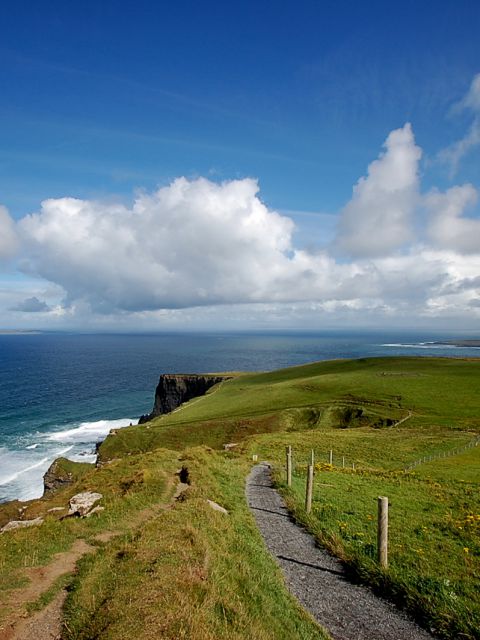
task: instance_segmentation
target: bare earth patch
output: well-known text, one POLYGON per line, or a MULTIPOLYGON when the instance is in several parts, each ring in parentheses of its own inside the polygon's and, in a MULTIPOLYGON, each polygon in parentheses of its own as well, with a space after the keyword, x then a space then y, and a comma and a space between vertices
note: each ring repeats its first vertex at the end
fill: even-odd
MULTIPOLYGON (((60 640, 63 622, 62 608, 66 597, 66 589, 61 589, 51 602, 41 610, 29 615, 27 611, 27 604, 34 602, 52 586, 59 577, 75 572, 77 561, 86 554, 95 552, 95 547, 89 544, 84 539, 77 539, 68 551, 57 554, 48 565, 29 569, 25 569, 25 575, 31 581, 26 586, 12 591, 4 605, 8 612, 0 630, 0 640, 60 640)), ((131 529, 136 528, 162 511, 172 507, 174 503, 189 486, 179 482, 170 502, 158 504, 144 509, 137 513, 129 523, 131 529)), ((121 535, 124 531, 105 531, 95 536, 95 540, 102 543, 107 543, 115 537, 121 535)), ((171 479, 167 485, 170 490, 171 479)))

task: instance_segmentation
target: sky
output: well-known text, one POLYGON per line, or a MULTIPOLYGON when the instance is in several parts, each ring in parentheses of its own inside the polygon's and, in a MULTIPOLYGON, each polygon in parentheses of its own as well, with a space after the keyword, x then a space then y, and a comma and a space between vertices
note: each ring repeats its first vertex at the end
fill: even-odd
POLYGON ((21 2, 3 6, 0 24, 0 328, 99 331, 322 329, 417 329, 476 333, 480 329, 480 4, 475 0, 423 2, 286 1, 202 2, 21 2))

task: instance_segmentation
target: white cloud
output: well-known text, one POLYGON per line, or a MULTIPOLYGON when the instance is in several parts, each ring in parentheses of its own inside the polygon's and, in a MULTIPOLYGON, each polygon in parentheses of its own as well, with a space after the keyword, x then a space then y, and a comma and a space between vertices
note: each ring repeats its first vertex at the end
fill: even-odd
POLYGON ((477 74, 473 79, 469 90, 462 100, 455 105, 454 112, 460 112, 466 110, 473 112, 474 116, 473 120, 465 136, 448 147, 439 152, 438 157, 440 160, 449 164, 452 177, 457 171, 460 163, 463 157, 472 149, 480 145, 480 74, 477 74))
POLYGON ((336 245, 341 252, 356 257, 370 257, 386 255, 403 246, 412 239, 412 218, 418 195, 418 165, 421 155, 421 150, 415 143, 411 126, 408 122, 403 128, 392 131, 385 142, 385 152, 368 166, 368 176, 360 178, 354 189, 352 198, 342 211, 339 223, 336 245))
POLYGON ((288 253, 291 249, 292 220, 268 209, 257 196, 258 188, 256 181, 248 179, 217 184, 205 179, 189 180, 180 178, 154 193, 138 195, 132 207, 66 198, 44 201, 40 213, 28 216, 20 222, 21 233, 28 250, 28 270, 61 285, 67 293, 67 300, 87 300, 97 310, 117 308, 127 310, 141 310, 261 300, 272 296, 271 288, 276 279, 284 279, 290 264, 288 253))
POLYGON ((470 109, 473 111, 480 112, 480 73, 475 75, 471 83, 469 90, 465 96, 460 103, 461 107, 470 109))
MULTIPOLYGON (((294 224, 290 217, 271 210, 259 198, 257 181, 248 179, 216 183, 203 178, 192 180, 180 178, 152 193, 138 193, 132 206, 69 198, 44 200, 39 211, 18 222, 18 234, 22 241, 23 269, 40 283, 53 283, 48 291, 33 284, 8 304, 13 324, 24 322, 25 310, 48 311, 48 322, 55 326, 70 325, 104 328, 115 326, 142 328, 188 326, 262 326, 320 322, 369 324, 377 317, 399 325, 425 318, 460 317, 479 320, 480 269, 479 220, 463 216, 478 196, 474 187, 466 184, 443 193, 432 191, 422 200, 419 189, 418 166, 421 153, 408 124, 388 135, 384 153, 368 167, 368 175, 357 183, 351 201, 343 208, 335 246, 354 257, 339 262, 327 249, 317 251, 294 248, 294 224), (417 236, 421 227, 412 220, 422 202, 430 213, 424 237, 417 236)), ((326 244, 322 238, 312 238, 312 246, 326 244)), ((8 218, 9 227, 15 236, 12 220, 8 218)))
POLYGON ((14 223, 6 208, 0 205, 0 260, 11 258, 16 252, 18 244, 14 223))
POLYGON ((478 201, 478 192, 470 183, 465 185, 452 187, 444 193, 434 190, 425 196, 425 203, 430 212, 429 236, 434 245, 441 248, 450 249, 462 254, 475 253, 480 253, 480 219, 468 218, 463 216, 465 210, 474 206, 478 201))
POLYGON ((443 162, 450 164, 450 173, 452 177, 457 173, 462 158, 473 148, 474 148, 480 144, 480 120, 477 116, 472 123, 468 131, 465 136, 439 153, 439 159, 443 162))

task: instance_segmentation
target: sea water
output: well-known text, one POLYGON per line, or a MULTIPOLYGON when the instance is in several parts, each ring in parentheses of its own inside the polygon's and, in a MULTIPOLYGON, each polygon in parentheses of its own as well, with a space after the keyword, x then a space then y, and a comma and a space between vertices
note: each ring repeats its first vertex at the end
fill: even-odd
POLYGON ((137 423, 139 415, 151 411, 155 387, 160 373, 180 373, 269 370, 325 359, 407 354, 422 355, 480 356, 480 349, 433 344, 442 336, 385 334, 375 333, 353 334, 331 332, 327 333, 247 334, 231 334, 81 335, 53 333, 0 335, 0 501, 17 498, 23 500, 39 497, 43 490, 42 477, 53 460, 60 456, 87 462, 95 462, 95 445, 105 437, 111 429, 137 423))

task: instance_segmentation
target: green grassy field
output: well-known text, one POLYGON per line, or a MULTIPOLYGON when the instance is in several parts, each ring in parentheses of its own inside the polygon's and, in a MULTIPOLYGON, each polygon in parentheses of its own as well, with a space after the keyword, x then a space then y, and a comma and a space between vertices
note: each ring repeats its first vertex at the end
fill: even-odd
POLYGON ((222 384, 219 390, 184 405, 180 410, 154 420, 145 426, 122 429, 113 437, 107 438, 100 448, 100 459, 107 459, 128 453, 147 451, 159 446, 167 446, 176 449, 201 442, 219 449, 224 443, 236 441, 254 433, 311 428, 319 421, 321 426, 327 426, 333 422, 332 408, 346 406, 361 406, 373 425, 380 418, 398 420, 412 410, 415 416, 404 425, 414 429, 423 425, 444 427, 455 430, 480 430, 480 416, 478 410, 479 368, 478 361, 431 358, 380 358, 353 361, 345 360, 323 362, 262 374, 244 374, 222 384), (312 409, 319 415, 315 423, 312 419, 312 409), (305 421, 302 410, 311 417, 305 421), (299 414, 296 420, 294 409, 299 414))
POLYGON ((266 551, 244 502, 244 481, 254 454, 273 463, 275 478, 293 514, 309 528, 319 541, 343 559, 355 578, 368 583, 412 612, 427 627, 432 627, 444 638, 476 639, 480 637, 479 566, 480 554, 480 446, 452 455, 480 435, 480 360, 425 358, 382 358, 318 363, 263 374, 239 374, 210 393, 142 426, 121 429, 107 438, 100 448, 101 468, 84 475, 67 491, 30 505, 28 517, 34 517, 84 487, 104 492, 106 511, 92 520, 59 520, 50 516, 41 528, 0 536, 0 579, 8 576, 10 588, 25 581, 24 565, 47 563, 57 551, 67 549, 79 536, 94 542, 100 551, 81 560, 78 575, 71 585, 65 611, 69 639, 142 637, 147 638, 321 638, 321 631, 297 606, 286 592, 278 570, 266 551), (376 563, 376 499, 381 494, 390 498, 390 564, 384 571, 376 563), (174 470, 185 463, 192 472, 192 484, 183 500, 166 510, 147 512, 156 504, 170 499, 174 470), (312 514, 304 513, 305 467, 313 448, 317 464, 312 514), (293 446, 295 467, 292 488, 286 488, 283 468, 286 445, 293 446), (95 534, 114 529, 118 535, 107 544, 95 543, 95 534), (229 516, 212 511, 205 498, 213 499, 229 510, 229 516), (434 459, 405 472, 410 464, 432 455, 434 459), (239 444, 230 453, 221 450, 226 442, 239 444), (328 465, 330 449, 333 453, 333 466, 328 465))

